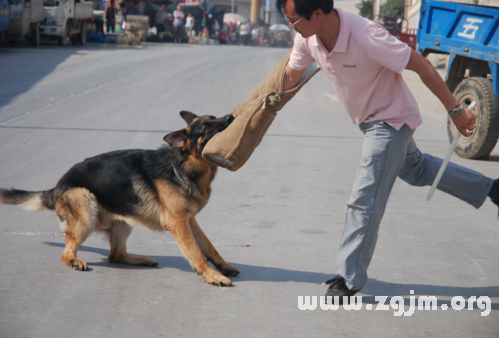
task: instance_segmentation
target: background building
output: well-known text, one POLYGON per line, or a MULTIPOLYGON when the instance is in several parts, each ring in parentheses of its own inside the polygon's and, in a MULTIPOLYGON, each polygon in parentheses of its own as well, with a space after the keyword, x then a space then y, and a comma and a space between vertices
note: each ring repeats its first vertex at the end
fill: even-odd
MULTIPOLYGON (((285 19, 278 13, 276 6, 276 0, 259 0, 259 15, 260 21, 269 25, 280 23, 286 23, 285 19)), ((234 13, 240 14, 249 19, 251 15, 251 0, 211 0, 219 9, 224 8, 227 14, 228 13, 232 12, 232 6, 234 6, 234 13)), ((357 14, 360 13, 356 6, 361 3, 361 0, 335 0, 334 7, 346 12, 357 14)), ((381 0, 383 4, 386 1, 381 0)))
POLYGON ((214 3, 217 7, 222 6, 226 9, 226 13, 230 13, 233 5, 234 11, 234 13, 240 14, 241 15, 249 19, 250 19, 251 11, 251 0, 215 0, 214 3))

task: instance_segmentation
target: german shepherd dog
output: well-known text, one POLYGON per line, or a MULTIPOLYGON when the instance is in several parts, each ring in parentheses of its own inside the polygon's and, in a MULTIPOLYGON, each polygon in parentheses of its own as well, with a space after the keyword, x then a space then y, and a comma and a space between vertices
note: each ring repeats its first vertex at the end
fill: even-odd
POLYGON ((126 249, 126 241, 135 225, 143 226, 155 231, 170 231, 184 254, 196 272, 210 284, 222 286, 232 286, 231 280, 224 276, 235 276, 240 273, 237 268, 226 263, 200 228, 194 216, 207 204, 211 191, 211 185, 218 167, 209 164, 202 159, 203 148, 213 135, 227 128, 234 118, 231 114, 219 119, 212 116, 199 116, 183 110, 180 115, 187 123, 187 128, 170 133, 163 138, 168 144, 156 150, 128 150, 116 151, 89 158, 71 168, 51 190, 35 192, 12 189, 0 189, 0 204, 18 205, 32 211, 46 209, 55 210, 62 229, 66 236, 66 244, 62 254, 62 261, 73 269, 83 271, 88 270, 86 262, 77 259, 77 250, 93 231, 104 233, 109 240, 111 248, 108 260, 113 263, 156 267, 159 261, 146 256, 130 256, 126 249), (206 260, 211 261, 221 274, 208 265, 206 260))

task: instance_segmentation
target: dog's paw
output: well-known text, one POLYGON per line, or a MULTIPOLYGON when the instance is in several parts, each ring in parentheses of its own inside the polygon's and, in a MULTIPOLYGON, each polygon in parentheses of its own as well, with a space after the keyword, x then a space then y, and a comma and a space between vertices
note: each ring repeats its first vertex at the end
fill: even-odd
POLYGON ((210 275, 204 277, 207 283, 210 284, 218 286, 232 286, 232 284, 231 280, 217 272, 213 270, 213 272, 208 274, 210 275))
POLYGON ((237 268, 227 263, 222 263, 220 264, 215 264, 216 267, 223 275, 228 276, 237 276, 240 272, 237 268))
POLYGON ((70 267, 75 270, 82 271, 88 271, 88 268, 86 262, 84 262, 78 259, 72 259, 70 262, 70 267))
POLYGON ((146 256, 139 256, 137 262, 136 260, 137 264, 136 265, 151 267, 157 267, 159 263, 157 260, 146 256))
POLYGON ((127 254, 123 255, 112 255, 108 257, 109 262, 112 263, 119 264, 123 264, 139 266, 153 267, 157 267, 159 263, 158 261, 150 257, 146 256, 131 256, 127 254))

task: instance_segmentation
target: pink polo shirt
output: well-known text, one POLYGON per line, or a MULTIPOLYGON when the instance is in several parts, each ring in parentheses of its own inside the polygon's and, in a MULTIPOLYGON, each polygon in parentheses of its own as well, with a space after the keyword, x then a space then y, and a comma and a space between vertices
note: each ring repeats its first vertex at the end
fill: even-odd
POLYGON ((408 63, 411 51, 409 46, 388 33, 384 27, 354 14, 346 13, 336 9, 340 19, 340 29, 339 36, 333 50, 330 54, 316 35, 305 39, 298 33, 295 38, 294 48, 290 56, 289 66, 296 70, 301 70, 316 61, 334 85, 339 98, 354 124, 358 125, 365 122, 384 121, 398 130, 406 123, 413 130, 422 123, 421 117, 417 103, 402 77, 401 73, 408 63))

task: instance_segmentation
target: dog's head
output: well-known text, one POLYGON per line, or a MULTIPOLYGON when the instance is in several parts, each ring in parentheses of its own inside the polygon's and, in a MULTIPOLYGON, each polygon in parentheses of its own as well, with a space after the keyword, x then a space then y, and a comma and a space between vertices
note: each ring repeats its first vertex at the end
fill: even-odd
POLYGON ((226 129, 235 118, 229 114, 223 117, 219 118, 212 116, 199 116, 187 111, 181 111, 180 114, 187 124, 187 128, 173 132, 165 136, 163 139, 173 147, 188 151, 194 155, 201 157, 204 147, 215 134, 226 129))

